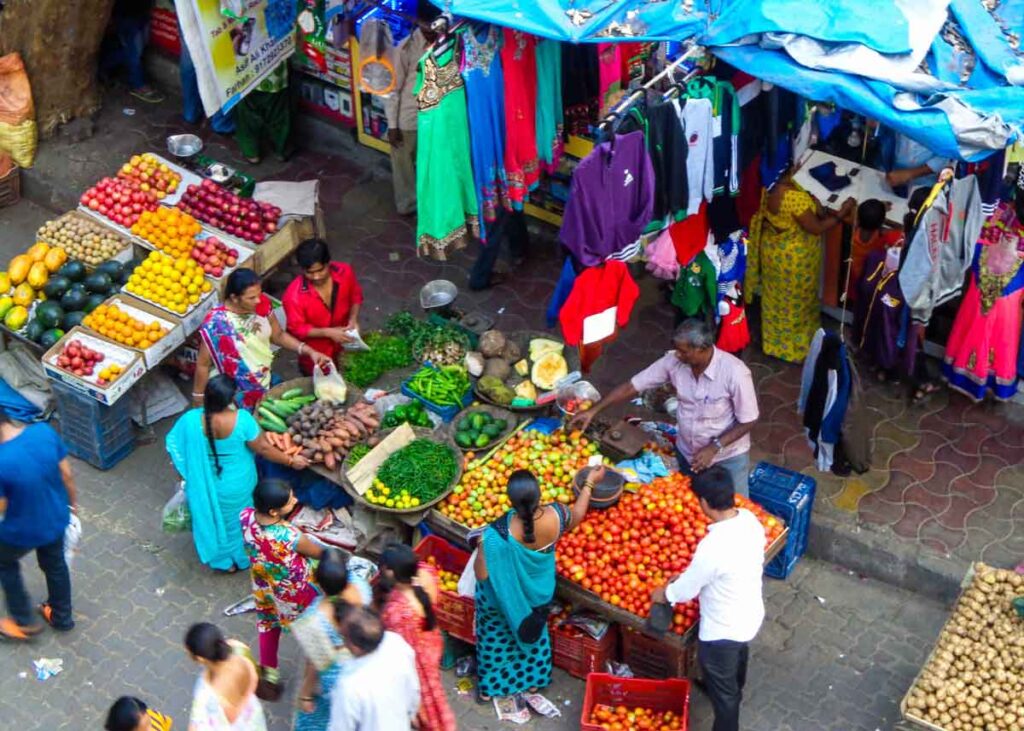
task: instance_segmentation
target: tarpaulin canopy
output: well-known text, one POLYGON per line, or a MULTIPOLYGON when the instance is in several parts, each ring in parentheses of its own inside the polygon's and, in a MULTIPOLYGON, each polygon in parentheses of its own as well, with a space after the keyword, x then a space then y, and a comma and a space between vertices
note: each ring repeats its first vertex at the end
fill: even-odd
POLYGON ((1020 34, 1024 28, 1024 0, 446 0, 444 7, 456 15, 511 27, 545 37, 572 42, 611 42, 621 40, 694 41, 746 72, 816 101, 829 102, 871 117, 907 135, 940 154, 968 160, 980 159, 1016 140, 1024 129, 1024 56, 1020 48, 1020 34))

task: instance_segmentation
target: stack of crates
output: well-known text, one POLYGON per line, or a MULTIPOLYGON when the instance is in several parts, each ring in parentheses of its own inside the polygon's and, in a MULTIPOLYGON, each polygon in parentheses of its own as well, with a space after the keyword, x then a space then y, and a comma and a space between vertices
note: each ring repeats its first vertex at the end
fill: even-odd
POLYGON ((807 547, 811 516, 817 484, 813 478, 766 462, 760 462, 751 473, 749 479, 750 499, 759 504, 769 512, 783 519, 790 530, 785 547, 766 567, 765 572, 770 577, 784 579, 790 574, 807 547))
POLYGON ((128 398, 122 398, 113 405, 108 406, 58 383, 50 381, 59 417, 59 431, 69 453, 101 470, 109 469, 130 454, 135 449, 135 431, 132 423, 128 398))

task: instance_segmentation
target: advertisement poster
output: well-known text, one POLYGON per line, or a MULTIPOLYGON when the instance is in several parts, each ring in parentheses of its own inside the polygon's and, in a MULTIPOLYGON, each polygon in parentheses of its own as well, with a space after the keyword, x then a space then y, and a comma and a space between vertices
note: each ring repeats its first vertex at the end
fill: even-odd
POLYGON ((209 117, 219 110, 227 112, 295 50, 295 26, 297 7, 295 0, 176 0, 176 6, 185 39, 192 52, 204 108, 209 117))

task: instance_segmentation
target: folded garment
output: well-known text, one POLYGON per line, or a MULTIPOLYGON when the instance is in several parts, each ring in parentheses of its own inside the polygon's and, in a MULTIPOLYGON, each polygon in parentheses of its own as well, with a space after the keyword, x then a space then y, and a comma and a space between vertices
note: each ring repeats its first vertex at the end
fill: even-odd
POLYGON ((810 169, 809 174, 829 191, 834 192, 842 189, 850 185, 851 181, 850 177, 846 175, 839 176, 836 172, 836 164, 830 161, 810 169))

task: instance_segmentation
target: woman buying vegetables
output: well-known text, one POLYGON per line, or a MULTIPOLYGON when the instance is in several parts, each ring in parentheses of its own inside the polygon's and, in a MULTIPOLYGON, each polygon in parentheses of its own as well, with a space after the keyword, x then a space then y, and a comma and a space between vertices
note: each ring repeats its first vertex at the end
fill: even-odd
POLYGON ((512 509, 489 525, 481 536, 474 567, 477 580, 475 629, 477 638, 478 700, 485 701, 494 696, 503 697, 547 686, 551 681, 552 661, 551 645, 547 627, 548 607, 554 595, 556 572, 554 547, 559 537, 583 521, 589 505, 593 486, 604 477, 604 467, 591 470, 572 510, 561 504, 540 505, 540 487, 534 475, 525 469, 513 472, 508 481, 507 492, 512 509))
POLYGON ((166 448, 177 470, 185 482, 187 500, 192 519, 192 534, 200 561, 215 570, 230 571, 249 568, 239 517, 242 510, 253 505, 253 489, 257 484, 256 453, 268 460, 302 470, 309 464, 301 455, 288 456, 270 444, 249 412, 235 408, 236 385, 227 375, 220 374, 209 380, 205 387, 203 408, 192 409, 181 416, 166 438, 166 448))
POLYGON ((196 406, 201 403, 211 366, 234 380, 239 392, 239 405, 252 412, 272 384, 271 368, 273 357, 272 344, 312 358, 317 364, 325 366, 331 362, 328 357, 312 349, 285 331, 272 313, 270 300, 263 294, 259 277, 250 269, 237 269, 229 275, 225 288, 223 305, 215 308, 209 313, 199 331, 201 342, 194 379, 192 396, 196 406))

